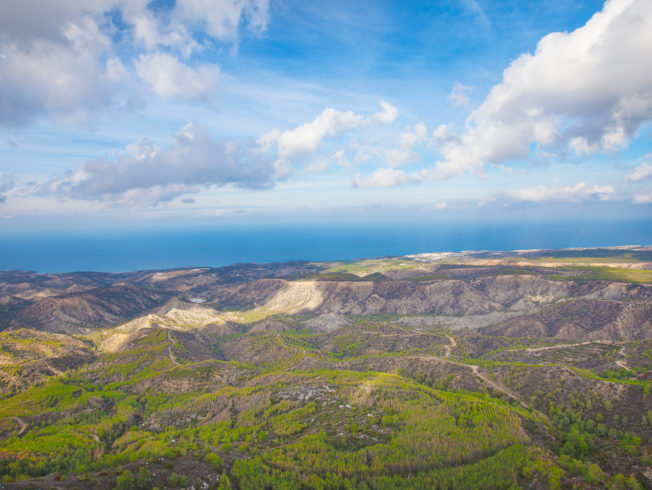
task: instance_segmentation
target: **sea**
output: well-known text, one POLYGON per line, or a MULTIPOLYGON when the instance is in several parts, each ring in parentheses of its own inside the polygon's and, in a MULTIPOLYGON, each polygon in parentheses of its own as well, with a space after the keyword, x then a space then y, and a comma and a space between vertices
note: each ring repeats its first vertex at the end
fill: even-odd
POLYGON ((611 222, 463 223, 420 223, 345 225, 232 226, 188 229, 142 230, 0 232, 0 270, 29 270, 39 272, 101 271, 110 272, 204 266, 218 267, 235 263, 263 263, 289 261, 326 261, 395 256, 420 253, 473 250, 506 251, 510 250, 616 246, 652 244, 652 220, 611 222))

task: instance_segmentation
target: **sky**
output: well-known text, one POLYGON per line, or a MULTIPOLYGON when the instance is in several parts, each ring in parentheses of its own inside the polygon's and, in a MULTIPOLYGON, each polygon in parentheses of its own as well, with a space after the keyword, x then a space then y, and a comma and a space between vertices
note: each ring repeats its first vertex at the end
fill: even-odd
POLYGON ((648 0, 434 0, 428 1, 170 0, 3 0, 0 4, 0 228, 7 230, 192 226, 243 224, 394 222, 404 221, 621 220, 652 218, 652 3, 648 0))

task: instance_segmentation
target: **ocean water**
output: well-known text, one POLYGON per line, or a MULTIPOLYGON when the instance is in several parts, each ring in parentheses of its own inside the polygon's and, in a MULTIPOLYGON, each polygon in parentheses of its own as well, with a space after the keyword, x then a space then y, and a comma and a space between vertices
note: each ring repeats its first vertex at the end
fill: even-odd
POLYGON ((272 262, 296 260, 320 261, 378 257, 430 252, 473 250, 503 250, 652 244, 652 220, 619 222, 535 223, 413 223, 378 225, 268 226, 191 229, 84 232, 24 232, 0 233, 0 270, 22 269, 43 272, 99 271, 109 272, 196 266, 221 266, 239 262, 272 262))

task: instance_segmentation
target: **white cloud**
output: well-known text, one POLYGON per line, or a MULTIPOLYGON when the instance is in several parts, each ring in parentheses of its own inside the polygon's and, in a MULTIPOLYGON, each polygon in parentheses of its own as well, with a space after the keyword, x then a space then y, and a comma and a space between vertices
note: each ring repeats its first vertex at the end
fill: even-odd
POLYGON ((397 108, 393 106, 389 103, 381 99, 380 103, 382 111, 378 112, 373 115, 374 119, 375 119, 382 123, 389 124, 395 121, 398 116, 398 112, 397 108))
POLYGON ((579 202, 590 199, 609 200, 615 194, 615 190, 612 186, 606 185, 590 185, 583 182, 580 182, 574 186, 567 186, 554 188, 550 188, 542 185, 538 187, 509 191, 504 194, 509 197, 519 201, 539 202, 546 201, 558 201, 579 202))
POLYGON ((140 77, 161 96, 188 99, 205 98, 215 87, 219 71, 215 65, 205 64, 192 68, 177 58, 187 58, 194 52, 212 45, 211 39, 237 44, 241 29, 258 35, 265 31, 269 17, 268 0, 177 0, 173 7, 152 7, 150 0, 98 0, 77 2, 69 0, 2 0, 0 4, 0 94, 0 125, 15 126, 27 123, 44 114, 64 123, 80 121, 93 112, 110 105, 119 84, 129 79, 128 67, 132 62, 118 56, 126 45, 130 50, 135 46, 139 51, 135 64, 140 77), (121 19, 119 23, 112 20, 117 17, 121 19))
POLYGON ((427 137, 427 128, 423 122, 419 122, 414 127, 403 132, 399 137, 399 147, 387 148, 383 149, 386 165, 390 167, 399 167, 411 162, 418 161, 420 157, 412 150, 415 144, 426 141, 427 137))
POLYGON ((232 39, 237 37, 240 24, 245 23, 249 30, 257 34, 261 34, 266 30, 269 14, 269 0, 177 0, 175 7, 175 17, 190 24, 201 25, 202 29, 210 35, 219 39, 232 39))
POLYGON ((305 170, 309 173, 317 173, 322 172, 326 170, 332 166, 332 161, 326 158, 321 158, 313 162, 308 165, 305 170))
POLYGON ((342 167, 347 169, 351 166, 346 157, 343 149, 338 149, 333 153, 332 158, 342 167))
POLYGON ((652 166, 649 162, 644 162, 636 167, 633 172, 627 175, 626 180, 631 181, 639 181, 647 178, 652 176, 652 166))
MULTIPOLYGON (((326 138, 331 138, 369 122, 372 116, 364 116, 328 108, 311 121, 288 131, 273 130, 261 135, 258 139, 236 140, 212 138, 204 128, 196 125, 186 125, 175 134, 171 145, 163 148, 153 141, 146 139, 127 145, 124 152, 114 159, 100 158, 86 162, 73 171, 54 177, 30 190, 27 194, 39 197, 94 201, 123 206, 148 206, 171 200, 186 193, 195 193, 203 189, 228 186, 253 189, 269 188, 293 171, 292 158, 317 152, 326 138)), ((146 79, 150 76, 148 63, 154 65, 152 78, 155 89, 163 96, 180 95, 176 87, 193 87, 191 80, 184 83, 173 77, 164 76, 154 77, 158 70, 166 73, 169 58, 150 56, 138 67, 139 73, 146 79)), ((306 171, 313 172, 326 170, 335 162, 342 167, 350 166, 343 149, 339 148, 328 155, 311 159, 306 171)), ((381 169, 374 174, 367 185, 394 185, 414 180, 401 177, 402 173, 389 169, 381 169)), ((427 138, 427 128, 421 123, 401 135, 401 142, 406 148, 427 138)))
POLYGON ((44 40, 33 43, 28 49, 15 44, 3 44, 4 57, 0 58, 0 125, 12 126, 28 123, 39 114, 46 113, 51 115, 60 122, 73 122, 85 119, 90 112, 106 106, 110 103, 112 96, 109 77, 104 66, 99 64, 93 52, 82 48, 49 41, 44 40))
POLYGON ((243 188, 259 189, 271 187, 274 183, 275 168, 271 159, 260 155, 255 148, 238 141, 212 138, 201 126, 187 125, 176 133, 173 144, 168 148, 160 149, 150 141, 146 140, 127 146, 127 154, 120 155, 114 162, 105 158, 88 161, 69 174, 55 177, 40 185, 38 195, 115 203, 126 205, 151 205, 172 199, 177 196, 209 187, 231 185, 243 188))
POLYGON ((374 158, 382 158, 383 154, 382 153, 381 148, 375 145, 365 144, 361 144, 358 142, 351 145, 355 150, 355 154, 353 158, 353 162, 357 164, 364 164, 370 162, 374 158))
POLYGON ((454 105, 467 108, 470 106, 470 102, 469 93, 473 87, 464 85, 458 82, 456 82, 448 98, 454 105))
POLYGON ((400 136, 400 144, 402 148, 411 148, 417 143, 425 141, 427 137, 427 130, 426 125, 422 122, 418 122, 420 123, 415 124, 412 130, 403 132, 400 136))
POLYGON ((67 23, 61 30, 62 35, 67 39, 73 49, 78 52, 90 52, 99 54, 109 49, 111 45, 111 41, 108 35, 101 31, 99 26, 93 18, 89 16, 84 16, 76 23, 67 23))
MULTIPOLYGON (((97 0, 89 1, 53 0, 3 0, 0 4, 0 30, 5 38, 28 44, 35 38, 59 39, 62 31, 69 23, 78 23, 79 19, 88 16, 105 21, 104 15, 110 12, 120 12, 123 21, 128 27, 127 32, 138 43, 150 51, 162 46, 183 48, 182 44, 191 43, 198 47, 190 32, 192 28, 219 40, 236 40, 241 26, 255 34, 260 34, 266 30, 269 17, 269 0, 177 0, 171 10, 150 8, 151 0, 97 0)), ((110 29, 117 29, 113 24, 110 29)))
POLYGON ((652 119, 652 63, 648 63, 652 41, 652 3, 648 0, 608 0, 601 12, 596 13, 585 25, 570 33, 562 32, 551 33, 540 40, 534 54, 522 54, 504 72, 502 82, 493 87, 486 99, 468 118, 466 131, 455 138, 449 137, 438 146, 444 158, 438 165, 437 173, 440 178, 458 175, 467 171, 476 171, 486 163, 498 163, 514 159, 524 159, 530 155, 531 145, 565 147, 584 153, 614 151, 625 146, 640 126, 652 119))
POLYGON ((189 100, 200 100, 208 98, 216 89, 219 76, 219 70, 217 66, 210 64, 203 64, 193 68, 179 61, 176 57, 163 53, 156 53, 152 54, 141 54, 135 65, 138 76, 158 95, 164 98, 177 98, 189 100))
MULTIPOLYGON (((277 129, 266 132, 256 140, 261 152, 275 152, 278 166, 288 172, 290 168, 289 161, 296 157, 316 153, 323 145, 326 139, 338 137, 346 132, 370 123, 375 120, 385 123, 391 123, 399 112, 385 101, 381 101, 382 112, 367 116, 356 114, 351 111, 339 111, 328 107, 312 121, 283 132, 277 129)), ((419 157, 413 150, 414 145, 426 141, 428 136, 426 125, 420 121, 411 128, 409 127, 399 135, 398 147, 383 147, 352 142, 351 147, 357 150, 353 159, 355 163, 364 163, 373 158, 383 159, 386 166, 398 167, 414 161, 418 161, 419 157)), ((350 164, 344 155, 344 150, 338 149, 331 156, 343 168, 349 168, 350 164)), ((323 170, 327 167, 323 159, 309 164, 309 171, 323 170)))
POLYGON ((135 43, 148 51, 154 51, 160 47, 173 48, 178 49, 184 57, 190 56, 192 52, 200 49, 201 47, 198 42, 194 39, 185 26, 176 23, 171 25, 165 25, 158 20, 153 14, 145 9, 139 9, 128 13, 126 17, 127 22, 132 25, 132 33, 135 43))
POLYGON ((160 147, 153 142, 148 139, 143 139, 143 140, 136 142, 126 146, 126 151, 131 155, 137 159, 142 160, 150 159, 154 158, 159 151, 160 151, 160 147))
POLYGON ((183 195, 194 194, 201 190, 201 186, 195 185, 176 184, 172 183, 165 185, 157 185, 149 187, 137 188, 129 189, 122 193, 117 195, 113 195, 107 200, 111 205, 116 206, 133 208, 136 207, 147 207, 156 206, 162 203, 169 202, 183 195))
POLYGON ((636 204, 643 204, 652 203, 652 193, 647 193, 649 194, 636 194, 633 198, 633 202, 636 204))
POLYGON ((273 130, 262 135, 258 140, 264 148, 271 148, 275 143, 277 146, 279 159, 284 160, 302 154, 315 152, 320 146, 325 138, 336 136, 347 130, 358 127, 364 122, 365 118, 350 111, 342 112, 331 108, 327 108, 311 122, 303 124, 294 129, 285 131, 273 130))
POLYGON ((311 163, 306 167, 306 171, 310 173, 315 173, 324 171, 332 167, 333 163, 337 163, 340 167, 345 168, 350 168, 350 164, 346 158, 345 153, 343 149, 338 149, 329 156, 321 157, 311 163))
POLYGON ((119 58, 109 58, 106 63, 106 75, 109 81, 113 83, 119 83, 128 80, 130 77, 129 73, 127 69, 119 58))
POLYGON ((352 184, 355 187, 383 187, 385 188, 414 183, 419 181, 412 175, 402 170, 398 170, 393 168, 379 168, 372 173, 369 177, 365 178, 357 174, 352 184))
POLYGON ((28 123, 43 113, 52 117, 59 123, 75 123, 86 119, 89 114, 110 104, 113 96, 113 84, 119 82, 123 75, 115 58, 111 56, 112 42, 109 34, 111 30, 102 17, 102 12, 115 6, 115 1, 77 2, 54 0, 50 2, 7 0, 0 3, 0 94, 0 125, 17 126, 28 123))

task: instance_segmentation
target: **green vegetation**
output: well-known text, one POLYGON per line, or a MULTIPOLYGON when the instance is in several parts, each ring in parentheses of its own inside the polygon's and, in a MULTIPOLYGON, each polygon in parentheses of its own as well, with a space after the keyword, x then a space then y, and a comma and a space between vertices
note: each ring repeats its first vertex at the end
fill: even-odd
POLYGON ((558 270, 579 273, 579 275, 569 275, 551 274, 546 277, 550 279, 561 280, 572 280, 576 281, 581 280, 585 281, 592 280, 598 280, 648 284, 652 282, 652 270, 642 269, 635 269, 611 267, 587 266, 573 266, 560 268, 558 270))
MULTIPOLYGON (((26 420, 29 429, 20 435, 18 426, 4 439, 0 459, 0 473, 5 483, 54 474, 91 478, 117 468, 115 488, 145 488, 156 483, 173 487, 186 487, 191 476, 176 469, 180 461, 195 461, 206 481, 219 481, 222 488, 261 488, 266 486, 290 488, 382 488, 445 487, 468 488, 479 482, 485 487, 502 488, 539 478, 556 488, 565 475, 579 472, 586 481, 608 482, 610 478, 596 461, 604 437, 624 454, 636 457, 641 451, 641 438, 621 428, 611 432, 603 423, 584 416, 581 412, 552 406, 548 412, 557 441, 547 450, 537 449, 529 435, 545 433, 547 423, 535 413, 483 394, 432 389, 427 381, 390 373, 348 371, 339 368, 289 372, 281 368, 246 369, 238 384, 197 390, 203 377, 230 367, 230 363, 195 363, 182 368, 171 366, 162 345, 168 337, 156 331, 134 344, 134 350, 102 356, 96 363, 67 377, 53 378, 8 398, 0 404, 0 419, 7 428, 15 416, 26 420), (168 460, 171 469, 159 472, 157 481, 142 463, 160 464, 168 460), (146 386, 164 385, 172 379, 186 390, 149 390, 146 386), (118 381, 97 385, 97 375, 118 381)), ((303 349, 314 334, 298 331, 285 334, 283 340, 303 349)), ((348 336, 335 337, 343 355, 358 348, 354 329, 348 336)), ((487 367, 516 366, 524 369, 529 365, 467 359, 487 367)), ((382 328, 378 323, 367 324, 369 328, 382 328)), ((511 349, 521 345, 509 342, 511 349)))
MULTIPOLYGON (((314 281, 296 288, 300 302, 320 286, 320 310, 293 309, 290 299, 272 307, 269 298, 290 290, 261 265, 263 280, 253 285, 238 274, 257 274, 258 266, 234 268, 206 287, 201 275, 170 276, 176 281, 192 281, 183 294, 209 298, 227 320, 200 327, 176 323, 172 316, 148 323, 145 317, 139 329, 105 329, 90 335, 60 335, 24 329, 0 332, 0 376, 14 384, 0 394, 0 483, 49 488, 58 486, 130 489, 167 488, 312 488, 317 489, 362 488, 643 488, 650 483, 646 471, 652 464, 651 341, 596 340, 618 324, 618 335, 642 336, 649 313, 646 283, 651 271, 606 266, 649 259, 623 251, 590 258, 599 265, 585 266, 581 256, 552 257, 545 254, 506 258, 456 256, 434 265, 405 258, 394 258, 312 265, 305 274, 290 267, 285 279, 314 281), (463 319, 467 310, 496 322, 481 330, 439 328, 441 316, 463 319), (638 283, 615 286, 603 295, 599 280, 638 283), (122 341, 109 352, 99 348, 108 338, 122 341), (557 260, 567 265, 558 269, 535 265, 557 260), (495 262, 473 266, 472 260, 495 262), (411 314, 428 301, 421 314, 411 314), (212 287, 223 296, 210 297, 212 287), (520 260, 536 264, 523 267, 520 260)), ((146 272, 137 281, 148 281, 146 272)))
POLYGON ((326 272, 331 272, 336 273, 340 272, 360 276, 366 276, 370 274, 383 274, 390 271, 417 269, 423 268, 424 265, 406 258, 388 258, 386 259, 376 259, 347 262, 340 262, 334 263, 328 268, 326 272))

